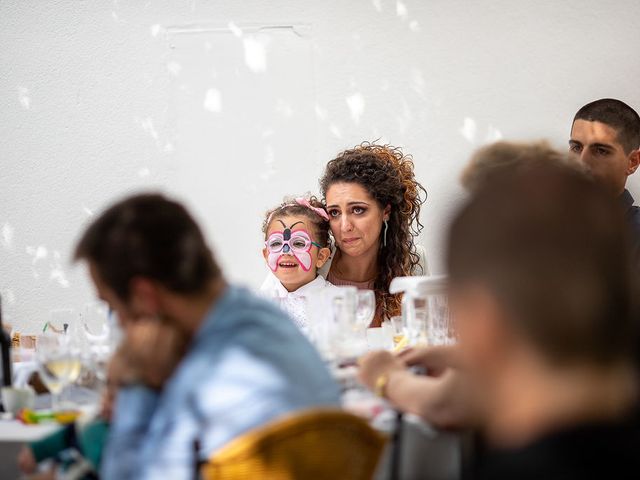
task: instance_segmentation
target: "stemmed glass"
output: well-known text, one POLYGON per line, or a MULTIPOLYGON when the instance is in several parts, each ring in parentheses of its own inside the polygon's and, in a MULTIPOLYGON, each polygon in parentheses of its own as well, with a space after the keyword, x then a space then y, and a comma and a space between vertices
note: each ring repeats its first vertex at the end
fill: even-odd
POLYGON ((368 328, 375 315, 376 304, 375 301, 375 293, 371 290, 358 290, 357 294, 356 315, 357 324, 364 328, 368 328))
POLYGON ((52 401, 51 404, 53 412, 61 408, 60 397, 65 387, 69 384, 77 379, 80 373, 81 364, 79 359, 72 349, 66 335, 49 332, 39 335, 37 339, 36 359, 40 376, 42 380, 50 392, 52 401))
POLYGON ((108 361, 114 348, 115 337, 112 326, 109 325, 110 315, 108 308, 95 304, 86 304, 84 312, 82 326, 82 337, 87 348, 84 348, 85 354, 85 363, 87 368, 91 373, 95 374, 95 378, 103 384, 106 380, 106 373, 108 361))
POLYGON ((404 321, 402 316, 394 316, 390 318, 390 323, 392 332, 393 346, 394 350, 400 350, 405 347, 408 343, 406 335, 406 329, 404 326, 404 321))

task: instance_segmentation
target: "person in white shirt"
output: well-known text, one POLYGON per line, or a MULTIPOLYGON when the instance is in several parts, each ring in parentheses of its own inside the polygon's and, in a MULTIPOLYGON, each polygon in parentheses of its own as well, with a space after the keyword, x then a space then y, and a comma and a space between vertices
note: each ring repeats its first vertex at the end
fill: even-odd
POLYGON ((268 211, 262 229, 265 236, 264 259, 271 270, 260 289, 263 295, 276 301, 291 317, 297 326, 308 335, 312 332, 307 312, 308 299, 314 295, 320 295, 325 289, 336 288, 318 274, 318 270, 327 262, 331 254, 329 235, 329 218, 322 204, 314 197, 286 201, 277 207, 268 211))

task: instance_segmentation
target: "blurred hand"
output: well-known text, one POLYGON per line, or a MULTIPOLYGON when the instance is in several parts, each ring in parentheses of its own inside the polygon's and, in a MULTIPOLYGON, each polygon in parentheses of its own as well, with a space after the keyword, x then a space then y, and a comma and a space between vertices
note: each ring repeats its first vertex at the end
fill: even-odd
POLYGON ((125 326, 125 336, 121 345, 114 355, 109 368, 109 374, 115 383, 122 384, 141 382, 152 388, 160 389, 171 375, 174 369, 182 358, 186 350, 187 341, 183 334, 175 328, 156 319, 143 319, 138 321, 129 323, 125 326))
POLYGON ((55 464, 53 465, 52 465, 50 469, 46 471, 36 473, 27 477, 27 480, 56 480, 56 468, 55 464))
POLYGON ((19 469, 25 474, 30 474, 34 473, 37 467, 37 464, 31 448, 26 445, 23 445, 18 454, 17 461, 19 469))
POLYGON ((393 371, 401 371, 407 369, 404 362, 389 352, 382 350, 370 352, 361 357, 358 362, 359 366, 358 375, 359 380, 370 389, 374 390, 377 379, 383 375, 388 375, 393 371))
POLYGON ((461 369, 462 365, 458 351, 458 347, 454 346, 437 346, 433 347, 426 346, 422 347, 413 347, 402 351, 396 356, 408 366, 419 366, 425 369, 429 376, 440 376, 443 372, 449 368, 461 369))

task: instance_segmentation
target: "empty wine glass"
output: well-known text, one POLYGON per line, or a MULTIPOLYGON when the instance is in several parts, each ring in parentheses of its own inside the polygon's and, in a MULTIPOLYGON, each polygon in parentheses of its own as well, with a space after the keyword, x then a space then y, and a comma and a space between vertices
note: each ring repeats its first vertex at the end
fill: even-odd
POLYGON ((54 309, 49 312, 49 320, 45 326, 43 332, 53 332, 59 334, 66 334, 70 324, 76 317, 74 309, 67 308, 65 309, 54 309))
POLYGON ((84 352, 84 361, 89 379, 95 378, 103 384, 106 380, 106 373, 108 361, 114 348, 115 337, 113 325, 110 325, 110 311, 106 306, 95 304, 87 304, 84 311, 82 325, 82 332, 85 345, 84 352))
POLYGON ((375 315, 376 304, 374 291, 370 290, 358 290, 357 294, 356 317, 357 323, 364 328, 368 328, 375 315))

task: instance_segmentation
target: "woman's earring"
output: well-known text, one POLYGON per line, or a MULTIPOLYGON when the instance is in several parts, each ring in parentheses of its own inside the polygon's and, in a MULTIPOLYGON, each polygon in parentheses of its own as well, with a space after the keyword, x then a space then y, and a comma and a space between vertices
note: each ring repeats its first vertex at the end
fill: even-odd
POLYGON ((387 237, 388 225, 388 221, 386 220, 384 220, 384 225, 383 242, 383 246, 385 246, 386 248, 387 242, 387 237))

